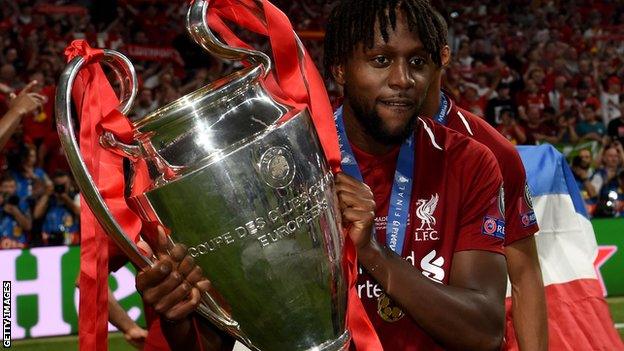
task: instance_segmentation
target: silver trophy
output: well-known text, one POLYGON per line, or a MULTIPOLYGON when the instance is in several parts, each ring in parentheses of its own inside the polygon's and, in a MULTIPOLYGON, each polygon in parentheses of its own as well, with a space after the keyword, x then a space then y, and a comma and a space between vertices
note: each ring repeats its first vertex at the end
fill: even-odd
MULTIPOLYGON (((187 95, 134 122, 135 134, 133 145, 125 145, 109 134, 101 135, 101 144, 125 153, 131 160, 143 159, 148 165, 151 183, 146 189, 132 188, 132 175, 127 180, 129 201, 145 221, 157 222, 171 231, 170 239, 185 246, 216 289, 204 295, 197 312, 253 350, 346 350, 350 340, 345 324, 347 289, 342 263, 342 238, 339 227, 333 178, 321 149, 318 137, 307 109, 299 111, 275 101, 262 83, 271 68, 271 60, 261 52, 231 48, 220 42, 211 32, 206 22, 207 1, 195 1, 188 12, 187 27, 195 41, 218 57, 234 60, 247 60, 252 65, 187 95)), ((85 199, 105 230, 134 263, 143 269, 153 263, 142 255, 111 215, 89 174, 78 148, 71 116, 71 87, 85 60, 78 56, 68 64, 60 79, 56 98, 58 130, 74 175, 85 199)), ((113 69, 121 83, 121 111, 127 114, 137 93, 136 74, 130 61, 118 52, 106 50, 102 61, 113 69)))

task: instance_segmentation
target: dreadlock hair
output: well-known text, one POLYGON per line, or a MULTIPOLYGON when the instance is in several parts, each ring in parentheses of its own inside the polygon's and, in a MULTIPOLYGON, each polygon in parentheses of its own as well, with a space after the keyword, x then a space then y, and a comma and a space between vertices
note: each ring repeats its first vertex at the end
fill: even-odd
POLYGON ((374 42, 375 26, 378 25, 381 34, 386 43, 389 39, 388 28, 389 24, 392 29, 396 30, 397 13, 399 9, 406 15, 409 31, 417 33, 426 50, 437 65, 441 66, 440 50, 447 44, 447 28, 441 16, 431 6, 428 0, 341 0, 333 9, 327 24, 324 46, 324 67, 326 75, 331 76, 331 67, 344 62, 353 52, 358 45, 362 44, 367 48, 372 48, 374 42))

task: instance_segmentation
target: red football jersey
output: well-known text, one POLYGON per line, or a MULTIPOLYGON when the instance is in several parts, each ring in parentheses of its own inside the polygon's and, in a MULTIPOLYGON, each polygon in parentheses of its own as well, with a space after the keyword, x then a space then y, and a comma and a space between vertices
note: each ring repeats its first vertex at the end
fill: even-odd
MULTIPOLYGON (((402 256, 427 277, 439 283, 448 284, 454 252, 469 250, 483 250, 499 253, 503 253, 504 223, 500 198, 502 183, 502 177, 494 155, 483 145, 467 137, 429 120, 419 120, 415 136, 415 156, 413 185, 409 216, 402 256)), ((394 322, 385 321, 378 311, 378 300, 383 291, 373 278, 365 272, 359 275, 357 288, 368 315, 376 329, 385 350, 438 350, 443 349, 407 315, 394 322)), ((378 242, 385 244, 387 219, 399 148, 383 156, 369 155, 351 145, 365 183, 372 189, 376 203, 376 234, 378 242)))
POLYGON ((504 188, 505 218, 506 226, 505 246, 534 234, 539 230, 532 204, 531 197, 526 180, 526 173, 520 157, 514 146, 485 120, 459 107, 449 98, 450 111, 447 116, 447 127, 471 137, 480 143, 488 147, 496 157, 503 176, 504 188))

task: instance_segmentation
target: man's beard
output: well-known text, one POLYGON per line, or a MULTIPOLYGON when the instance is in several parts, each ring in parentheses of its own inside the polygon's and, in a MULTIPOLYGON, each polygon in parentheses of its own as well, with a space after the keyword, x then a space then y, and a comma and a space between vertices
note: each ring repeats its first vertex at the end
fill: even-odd
MULTIPOLYGON (((419 112, 422 107, 422 102, 419 103, 415 113, 410 118, 408 122, 402 130, 395 132, 388 130, 383 121, 374 108, 369 108, 363 103, 357 99, 349 98, 349 104, 352 109, 359 124, 364 128, 365 132, 378 142, 387 145, 401 145, 414 131, 419 112)), ((344 90, 344 96, 349 96, 347 87, 345 85, 344 90)))

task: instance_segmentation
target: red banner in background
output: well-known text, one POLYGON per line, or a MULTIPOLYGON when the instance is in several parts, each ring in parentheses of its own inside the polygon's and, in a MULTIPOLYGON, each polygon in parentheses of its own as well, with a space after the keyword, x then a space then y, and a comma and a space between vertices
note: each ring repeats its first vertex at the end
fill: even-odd
POLYGON ((131 58, 139 60, 167 62, 173 62, 183 66, 184 62, 179 52, 174 47, 165 47, 142 45, 127 44, 123 46, 121 50, 131 58))
POLYGON ((75 5, 56 5, 44 4, 40 4, 35 6, 34 11, 40 13, 51 15, 59 14, 78 15, 87 15, 88 11, 86 7, 75 5))

